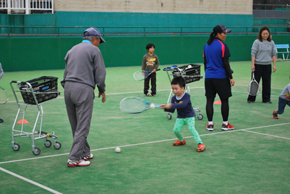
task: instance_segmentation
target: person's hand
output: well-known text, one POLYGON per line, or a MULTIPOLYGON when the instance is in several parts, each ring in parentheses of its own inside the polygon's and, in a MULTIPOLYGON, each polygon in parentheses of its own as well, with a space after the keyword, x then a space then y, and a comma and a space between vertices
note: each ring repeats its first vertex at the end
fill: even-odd
POLYGON ((165 104, 167 105, 163 104, 159 107, 162 109, 170 109, 172 106, 172 104, 165 104))
POLYGON ((273 72, 277 71, 276 70, 276 66, 273 66, 273 72))
POLYGON ((252 64, 251 69, 253 71, 255 71, 255 66, 256 65, 252 64))
POLYGON ((230 79, 231 85, 232 86, 236 85, 235 84, 235 83, 234 79, 230 79))
POLYGON ((156 69, 153 69, 153 73, 157 72, 156 71, 156 69))
POLYGON ((102 97, 102 102, 104 103, 106 100, 106 94, 104 93, 99 93, 98 97, 99 99, 101 95, 102 97))

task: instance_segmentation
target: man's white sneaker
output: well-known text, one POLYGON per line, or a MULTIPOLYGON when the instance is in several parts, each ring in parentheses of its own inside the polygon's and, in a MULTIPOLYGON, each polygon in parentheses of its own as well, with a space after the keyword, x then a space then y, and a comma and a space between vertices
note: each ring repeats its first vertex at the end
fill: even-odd
POLYGON ((83 159, 86 161, 92 159, 93 159, 94 155, 93 157, 93 154, 92 154, 85 156, 83 159))
POLYGON ((84 166, 89 166, 90 164, 90 162, 88 161, 82 160, 84 159, 77 161, 75 161, 68 159, 67 166, 70 167, 74 167, 81 166, 79 167, 84 166))

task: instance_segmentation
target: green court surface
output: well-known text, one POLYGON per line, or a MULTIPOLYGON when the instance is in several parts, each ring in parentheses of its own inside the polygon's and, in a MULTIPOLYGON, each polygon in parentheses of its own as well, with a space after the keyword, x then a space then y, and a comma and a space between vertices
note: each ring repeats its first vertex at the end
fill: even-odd
MULTIPOLYGON (((278 105, 278 97, 283 89, 290 81, 290 62, 281 61, 277 62, 277 72, 272 74, 272 104, 263 104, 260 93, 255 103, 247 104, 247 87, 250 81, 250 71, 251 62, 232 62, 231 66, 234 71, 234 77, 236 84, 232 89, 233 95, 230 99, 230 111, 229 122, 236 127, 231 131, 221 131, 222 121, 219 104, 214 105, 214 119, 215 129, 212 133, 204 129, 207 119, 205 111, 204 80, 189 84, 191 99, 194 107, 199 107, 204 117, 203 120, 196 119, 196 128, 207 149, 202 153, 196 153, 196 145, 186 126, 181 130, 187 141, 187 145, 174 147, 172 143, 177 139, 173 132, 176 116, 174 112, 172 120, 168 120, 165 112, 159 109, 151 110, 135 115, 122 113, 119 108, 119 104, 122 99, 129 96, 138 96, 156 104, 167 103, 171 86, 165 71, 157 72, 157 95, 153 97, 147 97, 142 94, 143 82, 134 81, 133 74, 139 67, 107 68, 107 101, 103 104, 96 96, 90 133, 88 138, 94 158, 88 167, 68 168, 66 164, 72 141, 72 135, 66 112, 63 96, 63 90, 59 83, 60 97, 42 104, 44 112, 42 131, 54 132, 62 146, 58 151, 52 147, 46 148, 42 140, 37 140, 35 144, 42 150, 39 156, 32 155, 32 140, 27 137, 15 137, 15 142, 20 145, 20 151, 13 151, 11 146, 12 136, 12 127, 17 111, 17 105, 9 84, 11 80, 25 81, 43 76, 52 76, 59 77, 58 83, 62 80, 63 70, 47 71, 13 72, 6 72, 0 82, 1 86, 7 90, 10 98, 8 103, 0 106, 0 118, 5 119, 4 123, 0 123, 0 154, 0 193, 10 194, 21 193, 124 193, 218 193, 232 194, 237 193, 263 194, 268 193, 289 193, 290 187, 290 151, 290 108, 286 106, 284 114, 280 115, 278 120, 273 119, 272 112, 278 105), (115 147, 121 147, 121 153, 115 153, 115 147)), ((31 132, 36 118, 37 111, 36 107, 30 106, 26 111, 26 120, 30 122, 24 125, 24 131, 31 132)), ((204 75, 203 66, 201 66, 201 75, 204 75)), ((16 128, 20 129, 21 125, 16 123, 16 128)))

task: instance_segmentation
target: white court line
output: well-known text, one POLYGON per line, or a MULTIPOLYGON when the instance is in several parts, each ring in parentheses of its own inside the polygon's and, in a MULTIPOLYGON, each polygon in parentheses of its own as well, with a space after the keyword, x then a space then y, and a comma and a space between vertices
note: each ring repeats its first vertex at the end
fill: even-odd
POLYGON ((267 125, 268 126, 255 127, 243 129, 239 129, 243 131, 248 130, 262 128, 273 127, 277 126, 290 124, 290 123, 279 123, 281 124, 267 125))
MULTIPOLYGON (((233 130, 229 131, 225 131, 213 133, 203 134, 199 136, 206 136, 222 134, 227 133, 233 132, 244 131, 253 129, 257 129, 271 127, 277 126, 286 125, 290 124, 290 123, 283 123, 279 124, 271 125, 255 127, 242 129, 233 130)), ((151 144, 155 143, 159 143, 169 141, 175 140, 178 138, 174 138, 172 139, 158 140, 156 141, 148 142, 133 144, 124 145, 120 146, 108 147, 104 148, 92 149, 91 152, 96 151, 112 149, 114 149, 117 147, 127 147, 134 146, 151 144)), ((65 153, 61 154, 57 154, 55 155, 43 156, 39 157, 22 159, 18 160, 14 160, 2 162, 0 162, 0 166, 2 164, 18 162, 33 160, 36 160, 46 158, 56 157, 58 156, 69 155, 69 153, 65 153)), ((187 138, 192 138, 192 136, 187 136, 189 137, 184 137, 187 138)))
MULTIPOLYGON (((130 92, 114 93, 109 93, 105 95, 107 96, 113 95, 117 95, 128 94, 143 93, 143 91, 132 91, 134 92, 130 92)), ((192 89, 202 89, 205 87, 191 87, 193 88, 189 88, 192 89)), ((164 89, 162 90, 157 90, 160 91, 169 91, 172 89, 164 89)), ((60 96, 55 99, 61 99, 65 98, 62 96, 60 96)), ((16 103, 16 101, 9 101, 6 103, 16 103)), ((95 93, 95 96, 98 96, 98 93, 95 93)), ((21 102, 23 102, 22 100, 21 102)))
POLYGON ((290 140, 290 138, 284 137, 273 135, 268 134, 264 133, 254 132, 255 131, 242 130, 242 131, 251 133, 258 134, 266 136, 274 137, 279 138, 290 140))
POLYGON ((41 188, 56 194, 62 194, 59 192, 54 190, 43 185, 38 183, 26 178, 12 172, 0 167, 0 170, 9 174, 13 176, 23 180, 30 183, 35 185, 41 188))
MULTIPOLYGON (((109 93, 105 95, 107 96, 114 95, 131 94, 141 93, 144 91, 134 91, 132 92, 113 93, 109 93)), ((192 89, 204 89, 204 87, 190 87, 190 91, 192 89)), ((244 92, 232 90, 232 92, 237 93, 241 93, 248 94, 248 92, 244 92)), ((160 91, 169 91, 172 89, 163 89, 161 90, 157 90, 160 91)), ((62 99, 65 97, 61 96, 57 98, 55 99, 62 99)), ((14 103, 17 101, 9 101, 6 103, 14 103)), ((279 97, 279 95, 277 95, 271 94, 271 96, 279 97)), ((99 95, 97 94, 99 93, 95 93, 95 96, 99 95)), ((243 85, 238 85, 241 86, 243 85)))
MULTIPOLYGON (((255 127, 243 129, 228 131, 219 132, 213 133, 203 134, 199 136, 206 136, 222 134, 232 132, 239 132, 237 131, 249 132, 264 135, 274 137, 281 138, 285 139, 290 140, 290 138, 283 137, 266 134, 251 131, 247 131, 251 129, 256 129, 270 127, 277 126, 286 125, 290 124, 290 123, 282 123, 280 124, 271 125, 265 126, 255 127)), ((16 177, 35 185, 49 191, 53 193, 60 194, 60 193, 56 191, 38 183, 21 176, 7 170, 0 167, 0 170, 9 174, 16 177)), ((141 145, 145 145, 150 144, 163 142, 176 140, 178 138, 174 138, 172 139, 160 140, 156 141, 148 142, 133 144, 126 145, 120 146, 109 147, 96 149, 91 150, 91 152, 96 151, 112 149, 114 149, 117 147, 128 147, 141 145)), ((9 161, 5 162, 0 162, 0 164, 16 162, 39 159, 53 157, 65 155, 67 155, 70 153, 63 153, 65 154, 61 154, 46 156, 34 158, 30 158, 18 160, 9 161)), ((189 137, 184 137, 187 138, 192 138, 192 136, 187 136, 189 137)))
MULTIPOLYGON (((136 91, 134 92, 130 92, 116 93, 109 93, 105 95, 119 95, 124 94, 139 93, 143 93, 143 91, 136 91)), ((205 87, 191 87, 193 88, 189 88, 192 89, 202 89, 205 87)), ((172 89, 163 89, 161 90, 157 90, 160 91, 169 91, 172 89)))

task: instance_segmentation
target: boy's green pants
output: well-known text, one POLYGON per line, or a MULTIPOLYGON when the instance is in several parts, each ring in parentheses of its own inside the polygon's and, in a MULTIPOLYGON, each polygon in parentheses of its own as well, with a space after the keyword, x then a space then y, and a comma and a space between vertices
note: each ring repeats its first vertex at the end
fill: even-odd
POLYGON ((180 141, 183 141, 184 139, 184 138, 181 133, 181 129, 185 124, 187 125, 190 132, 195 140, 197 144, 203 144, 202 140, 201 140, 198 132, 196 131, 195 126, 195 117, 191 117, 187 118, 177 118, 174 128, 174 132, 176 136, 177 136, 180 141))

